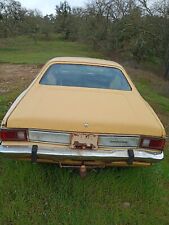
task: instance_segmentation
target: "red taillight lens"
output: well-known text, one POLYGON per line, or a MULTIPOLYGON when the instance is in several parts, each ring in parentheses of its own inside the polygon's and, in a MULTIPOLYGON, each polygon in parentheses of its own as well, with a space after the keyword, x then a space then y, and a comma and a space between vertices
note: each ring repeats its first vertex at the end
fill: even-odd
POLYGON ((0 139, 3 141, 27 141, 27 130, 25 129, 0 129, 0 139))
POLYGON ((165 145, 166 139, 162 138, 155 138, 147 137, 143 137, 141 140, 140 147, 145 148, 152 149, 163 150, 165 145))

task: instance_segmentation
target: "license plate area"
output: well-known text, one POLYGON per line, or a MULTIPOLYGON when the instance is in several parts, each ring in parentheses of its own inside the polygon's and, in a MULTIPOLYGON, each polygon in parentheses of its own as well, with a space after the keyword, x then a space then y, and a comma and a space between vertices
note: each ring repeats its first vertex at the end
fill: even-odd
POLYGON ((98 147, 98 136, 93 134, 82 134, 74 133, 73 135, 72 133, 71 140, 71 148, 76 149, 81 149, 83 150, 88 149, 90 150, 99 148, 98 147))

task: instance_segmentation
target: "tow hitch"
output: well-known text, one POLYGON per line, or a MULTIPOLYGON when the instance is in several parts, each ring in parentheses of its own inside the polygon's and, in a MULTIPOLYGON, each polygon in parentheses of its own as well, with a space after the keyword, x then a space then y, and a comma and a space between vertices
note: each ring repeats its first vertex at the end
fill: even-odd
POLYGON ((81 165, 80 168, 80 172, 79 170, 80 174, 80 175, 82 178, 86 176, 87 174, 87 169, 85 165, 81 165))

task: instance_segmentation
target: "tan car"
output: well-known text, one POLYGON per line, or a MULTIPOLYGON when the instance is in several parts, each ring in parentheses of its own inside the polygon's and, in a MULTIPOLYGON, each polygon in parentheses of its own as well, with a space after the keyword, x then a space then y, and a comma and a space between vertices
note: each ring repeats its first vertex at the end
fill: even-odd
POLYGON ((7 157, 17 159, 30 160, 33 162, 47 162, 59 164, 62 167, 81 167, 79 168, 92 167, 123 166, 143 166, 150 165, 163 159, 163 151, 165 143, 166 134, 163 126, 157 116, 149 105, 140 95, 122 66, 112 61, 88 58, 72 57, 59 57, 51 60, 44 66, 36 78, 28 88, 18 97, 9 110, 3 120, 0 131, 1 137, 0 153, 7 157))

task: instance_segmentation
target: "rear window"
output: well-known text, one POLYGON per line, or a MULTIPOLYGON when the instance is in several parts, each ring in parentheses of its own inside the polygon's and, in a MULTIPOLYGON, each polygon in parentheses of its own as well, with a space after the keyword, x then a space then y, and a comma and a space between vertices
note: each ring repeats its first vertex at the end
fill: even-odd
POLYGON ((128 91, 132 90, 128 82, 123 73, 119 69, 111 67, 96 66, 71 64, 55 64, 51 66, 50 66, 43 76, 41 80, 40 79, 40 84, 46 85, 63 86, 79 87, 86 88, 94 88, 104 89, 121 90, 128 91))

